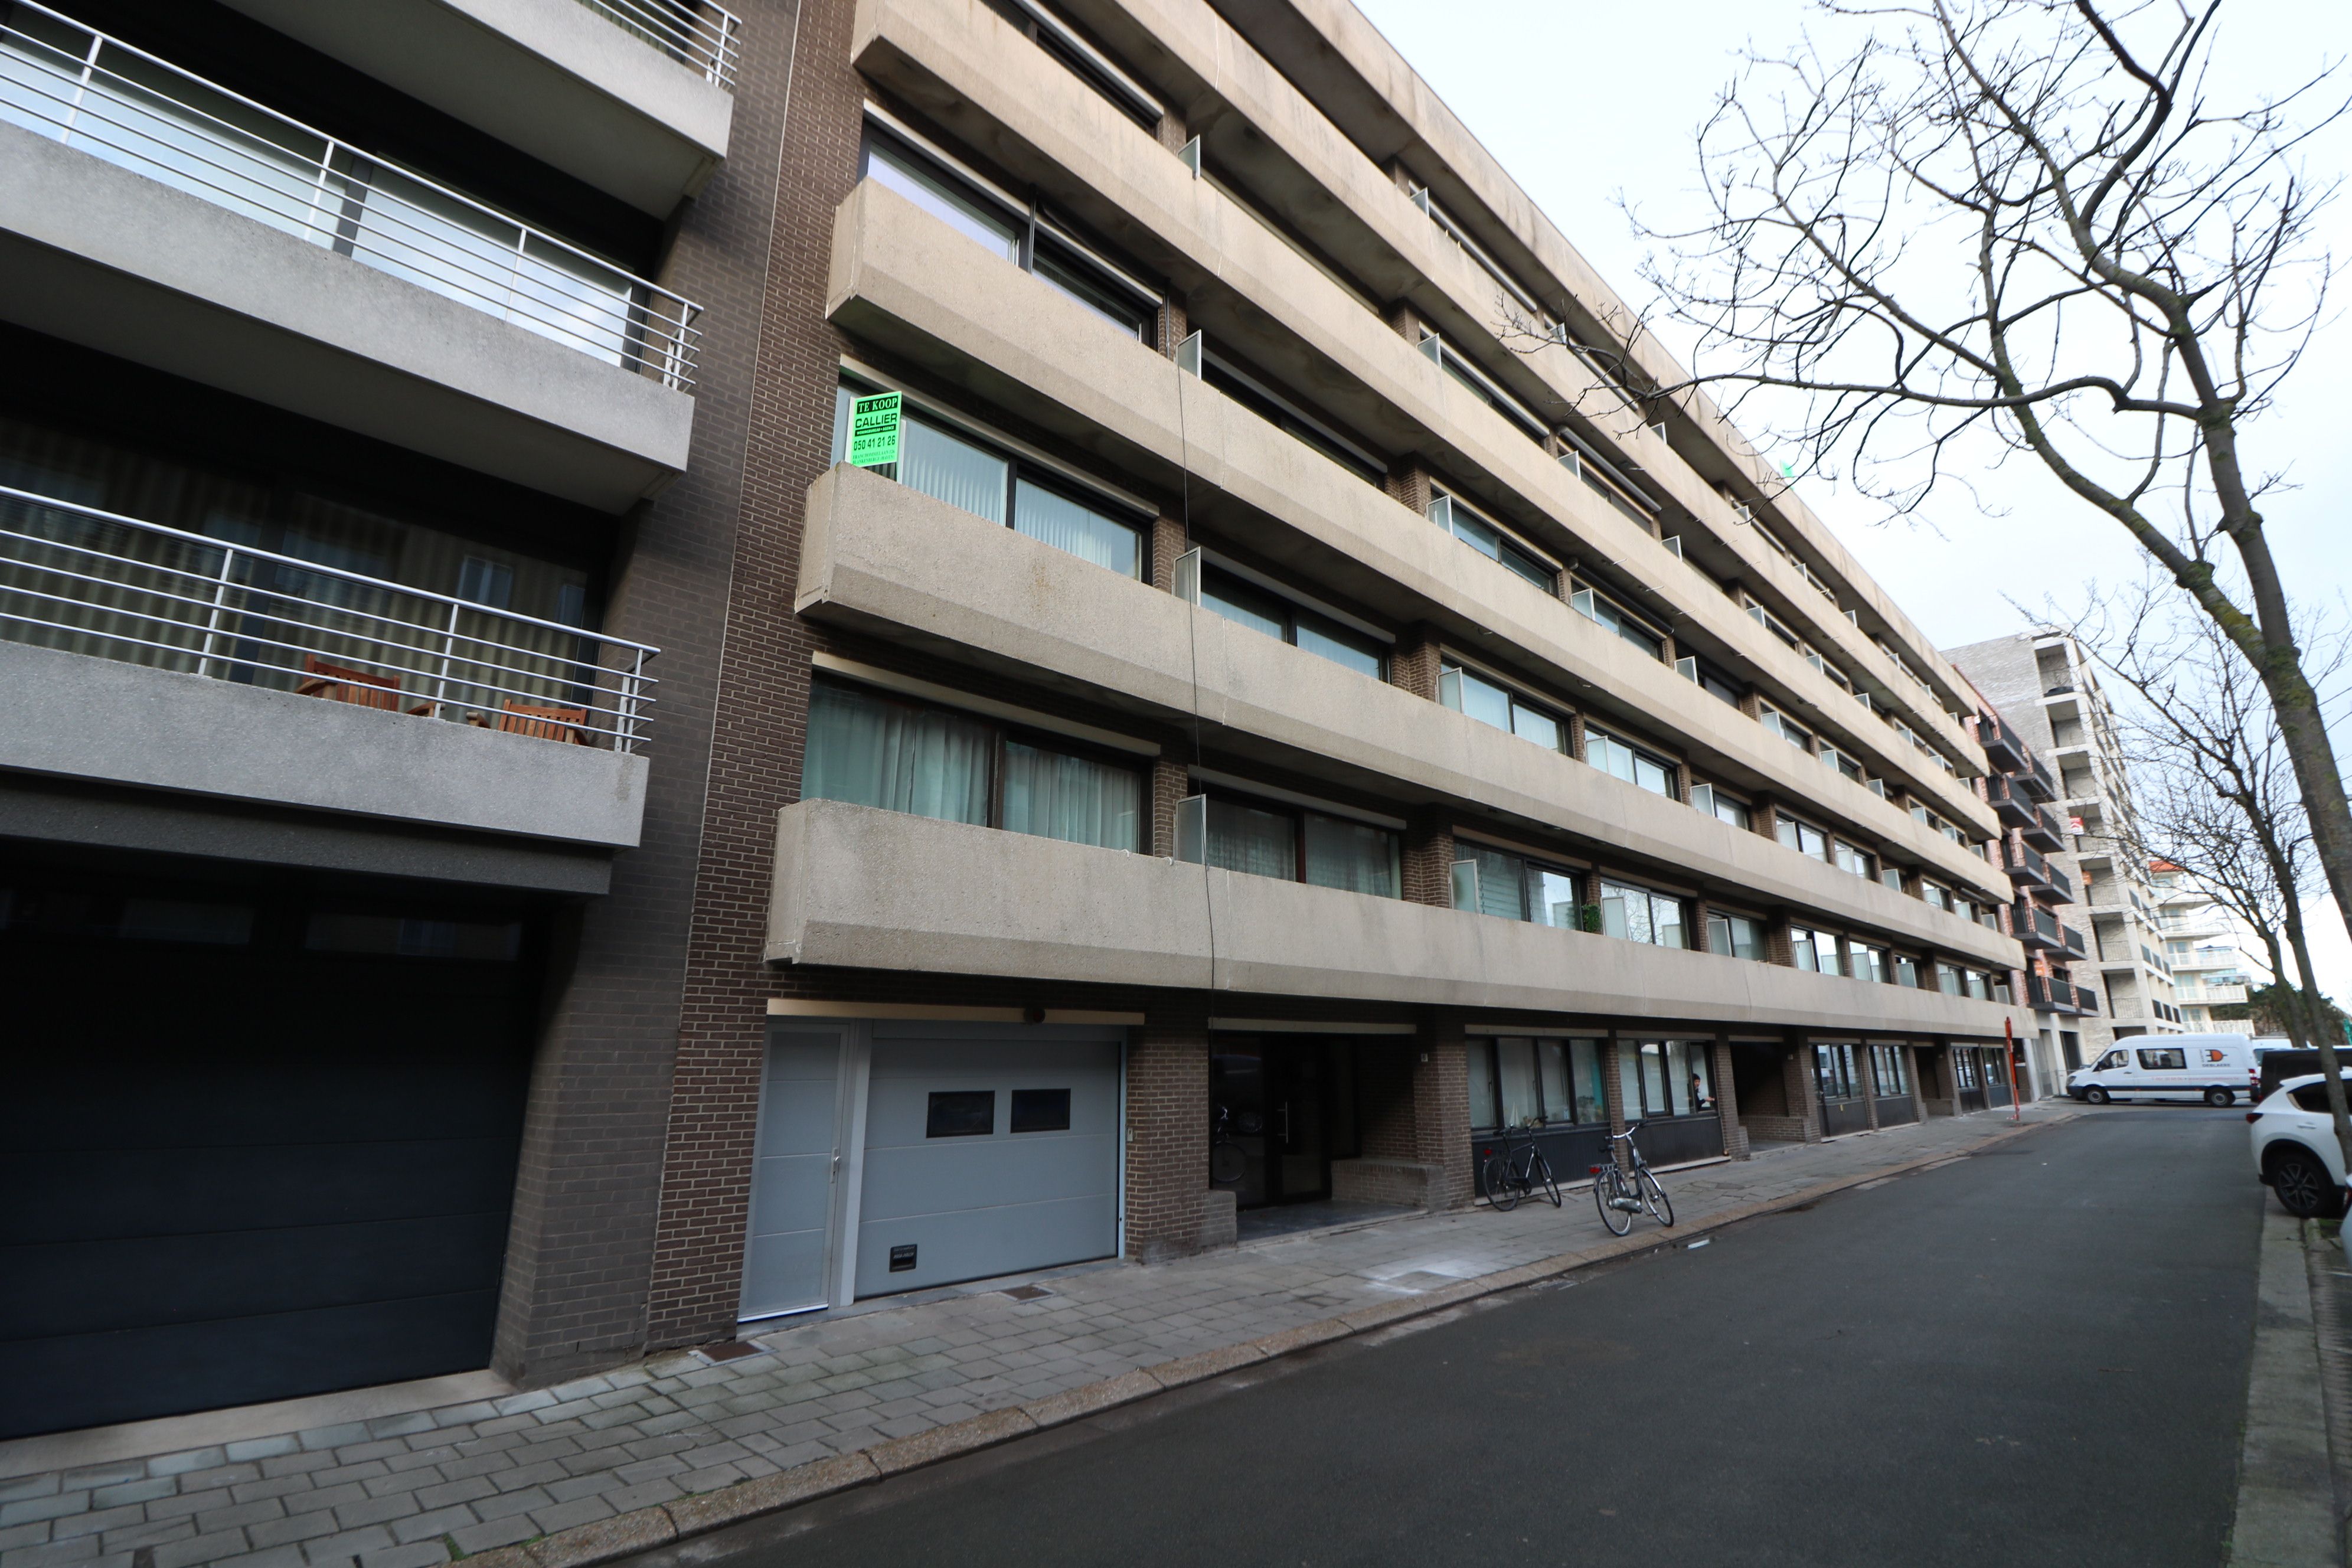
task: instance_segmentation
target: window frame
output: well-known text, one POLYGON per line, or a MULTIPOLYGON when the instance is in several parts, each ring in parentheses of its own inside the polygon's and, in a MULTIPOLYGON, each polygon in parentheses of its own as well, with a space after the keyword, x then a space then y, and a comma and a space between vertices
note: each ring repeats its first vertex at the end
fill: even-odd
POLYGON ((1368 483, 1378 484, 1390 471, 1389 465, 1338 428, 1336 423, 1304 406, 1286 393, 1269 384, 1261 375, 1209 344, 1204 336, 1202 342, 1202 381, 1368 483))
POLYGON ((1375 664, 1372 678, 1386 683, 1391 669, 1391 641, 1346 623, 1237 568, 1234 563, 1203 550, 1202 562, 1201 606, 1236 625, 1249 625, 1224 615, 1209 602, 1212 574, 1231 580, 1250 595, 1260 595, 1283 607, 1283 630, 1278 641, 1346 668, 1351 668, 1298 642, 1299 626, 1306 625, 1331 641, 1346 645, 1360 644, 1375 664))
POLYGON ((1638 743, 1610 726, 1597 724, 1587 718, 1584 726, 1584 761, 1598 771, 1668 799, 1681 801, 1683 769, 1681 763, 1638 743), (1594 738, 1622 748, 1633 755, 1636 775, 1629 779, 1591 761, 1594 738), (1645 761, 1664 773, 1666 788, 1655 791, 1640 780, 1640 764, 1645 761))
POLYGON ((1656 931, 1655 905, 1662 900, 1673 906, 1676 912, 1675 929, 1683 940, 1675 945, 1636 938, 1630 934, 1612 938, 1678 951, 1691 951, 1690 909, 1692 900, 1685 895, 1670 892, 1613 873, 1597 871, 1592 874, 1593 904, 1601 910, 1601 934, 1608 935, 1606 911, 1612 889, 1643 894, 1651 929, 1656 931))
POLYGON ((1490 560, 1521 580, 1556 598, 1561 567, 1521 541, 1517 534, 1454 490, 1433 484, 1431 500, 1423 513, 1426 519, 1447 531, 1458 542, 1490 560), (1456 510, 1466 514, 1473 523, 1496 535, 1498 553, 1491 555, 1471 540, 1465 539, 1454 520, 1456 510))
POLYGON ((1586 889, 1584 870, 1512 848, 1465 838, 1457 839, 1454 857, 1455 879, 1451 891, 1452 906, 1457 912, 1486 914, 1496 918, 1507 918, 1551 929, 1582 930, 1586 889), (1573 921, 1563 928, 1533 913, 1532 872, 1567 878, 1575 890, 1573 921), (1518 915, 1496 916, 1485 907, 1485 873, 1477 858, 1482 855, 1509 859, 1517 872, 1518 915), (1458 868, 1468 863, 1479 883, 1480 901, 1474 907, 1464 906, 1458 868))
POLYGON ((1515 684, 1496 678, 1486 670, 1441 651, 1438 704, 1483 724, 1488 721, 1470 712, 1465 700, 1446 702, 1447 680, 1452 677, 1457 695, 1463 683, 1474 681, 1503 694, 1514 723, 1505 732, 1539 745, 1543 743, 1518 731, 1516 720, 1522 707, 1534 715, 1557 725, 1559 745, 1544 749, 1573 758, 1575 727, 1567 710, 1556 708, 1538 698, 1529 696, 1515 684))
POLYGON ((1648 620, 1627 608, 1618 597, 1591 580, 1570 574, 1570 606, 1620 639, 1646 652, 1654 661, 1666 662, 1668 634, 1653 626, 1648 620))
MULTIPOLYGON (((1195 780, 1195 791, 1211 802, 1218 801, 1289 818, 1292 823, 1293 875, 1286 879, 1265 879, 1269 880, 1286 880, 1302 886, 1323 887, 1334 891, 1357 891, 1308 881, 1307 819, 1310 816, 1382 833, 1389 841, 1393 893, 1360 895, 1403 900, 1402 835, 1399 830, 1362 816, 1255 793, 1246 788, 1195 780)), ((1205 840, 1202 848, 1205 864, 1208 848, 1205 840)), ((1234 874, 1255 875, 1238 870, 1234 874)))
MULTIPOLYGON (((1588 1036, 1498 1035, 1470 1035, 1465 1047, 1474 1058, 1483 1058, 1491 1099, 1486 1107, 1472 1103, 1468 1109, 1473 1133, 1496 1133, 1504 1128, 1501 1041, 1522 1040, 1532 1042, 1536 1101, 1543 1128, 1589 1128, 1609 1126, 1605 1082, 1607 1040, 1588 1036), (1577 1064, 1575 1048, 1579 1044, 1589 1047, 1597 1093, 1592 1098, 1598 1116, 1591 1121, 1576 1118, 1577 1064), (1551 1116, 1545 1087, 1543 1047, 1549 1045, 1559 1047, 1567 1100, 1565 1118, 1551 1116), (1481 1120, 1490 1112, 1494 1120, 1481 1120)), ((1475 1080, 1475 1072, 1465 1074, 1475 1080)))
POLYGON ((1706 932, 1706 951, 1711 954, 1743 959, 1749 962, 1769 962, 1769 934, 1770 923, 1762 918, 1739 911, 1709 905, 1706 932), (1753 927, 1753 957, 1738 952, 1738 934, 1732 928, 1733 921, 1743 921, 1753 927), (1720 950, 1716 946, 1716 930, 1717 921, 1722 922, 1727 941, 1720 950))

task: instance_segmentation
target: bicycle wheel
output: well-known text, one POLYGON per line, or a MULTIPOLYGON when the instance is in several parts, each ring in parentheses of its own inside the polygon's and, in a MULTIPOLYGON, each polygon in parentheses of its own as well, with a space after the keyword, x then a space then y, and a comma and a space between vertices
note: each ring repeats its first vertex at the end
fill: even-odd
POLYGON ((1555 1208, 1562 1207, 1563 1198, 1555 1176, 1545 1155, 1539 1150, 1534 1152, 1528 1173, 1530 1189, 1548 1196, 1555 1208))
POLYGON ((1643 1201, 1662 1226, 1671 1228, 1675 1222, 1671 1202, 1654 1174, 1645 1167, 1639 1172, 1640 1189, 1643 1201))
POLYGON ((1612 1200, 1619 1196, 1622 1186, 1622 1175, 1613 1165, 1607 1165, 1594 1177, 1593 1185, 1596 1205, 1602 1222, 1612 1234, 1622 1237, 1627 1234, 1632 1223, 1632 1215, 1628 1210, 1616 1206, 1612 1200))
POLYGON ((1516 1207, 1522 1194, 1514 1183, 1515 1173, 1511 1170, 1507 1161, 1498 1155, 1490 1157, 1484 1167, 1484 1184, 1490 1205, 1496 1209, 1507 1212, 1516 1207))

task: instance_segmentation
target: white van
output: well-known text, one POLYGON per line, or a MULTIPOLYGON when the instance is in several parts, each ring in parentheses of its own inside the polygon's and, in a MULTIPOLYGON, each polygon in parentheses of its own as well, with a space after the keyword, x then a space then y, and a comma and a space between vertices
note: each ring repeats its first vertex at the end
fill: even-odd
POLYGON ((2252 1040, 2237 1033, 2133 1037, 2117 1043, 2091 1065, 2070 1073, 2066 1091, 2076 1100, 2102 1105, 2112 1100, 2203 1100, 2207 1104, 2224 1107, 2242 1098, 2252 1103, 2259 1080, 2252 1040))

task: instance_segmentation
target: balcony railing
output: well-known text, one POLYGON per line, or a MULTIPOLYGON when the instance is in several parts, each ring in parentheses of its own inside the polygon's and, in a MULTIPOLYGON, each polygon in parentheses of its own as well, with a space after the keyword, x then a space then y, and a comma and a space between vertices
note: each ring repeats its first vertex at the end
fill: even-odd
POLYGON ((1997 771, 2012 772, 2026 766, 2030 755, 2017 731, 1997 715, 1979 712, 1976 721, 1977 738, 1992 767, 1997 771))
POLYGON ((623 368, 690 391, 697 356, 698 306, 472 199, 354 148, 27 0, 19 0, 0 27, 0 121, 26 129, 623 368))
POLYGON ((2029 950, 2061 951, 2064 945, 2060 923, 2053 915, 2029 901, 2021 899, 2011 905, 2012 932, 2029 950))
POLYGON ((2058 793, 2058 783, 2048 764, 2036 756, 2029 755, 2027 767, 2017 773, 2017 780, 2025 794, 2036 801, 2047 803, 2056 799, 2058 793))
POLYGON ((2062 923, 2059 928, 2063 945, 2069 953, 2077 958, 2086 956, 2086 942, 2082 931, 2062 923))
POLYGON ((2015 882, 2035 887, 2047 886, 2054 869, 2042 854, 2021 844, 2003 839, 2001 843, 2000 866, 2015 882))
POLYGON ((2042 895, 2053 902, 2071 903, 2075 901, 2072 879, 2061 868, 2044 861, 2044 869, 2047 880, 2042 895))
POLYGON ((580 0, 583 5, 664 53, 692 67, 715 84, 730 91, 734 89, 739 55, 740 19, 721 7, 700 0, 580 0))
POLYGON ((2064 837, 2058 820, 2045 808, 2033 807, 2032 819, 2021 826, 2026 842, 2045 852, 2058 852, 2064 847, 2064 837))
POLYGON ((540 737, 639 751, 651 718, 654 647, 333 567, 0 486, 0 639, 540 737))
POLYGON ((2004 826, 2024 827, 2033 823, 2036 807, 2024 793, 2015 774, 1996 773, 1986 777, 1987 800, 2004 826))

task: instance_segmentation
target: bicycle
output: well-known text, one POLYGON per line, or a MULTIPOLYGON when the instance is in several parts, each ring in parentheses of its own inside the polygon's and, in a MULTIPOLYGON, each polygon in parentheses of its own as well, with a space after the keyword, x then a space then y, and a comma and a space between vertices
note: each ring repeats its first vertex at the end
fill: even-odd
MULTIPOLYGON (((1545 1156, 1530 1134, 1525 1145, 1515 1150, 1511 1141, 1513 1128, 1504 1128, 1501 1151, 1489 1156, 1483 1169, 1484 1185, 1492 1207, 1507 1213, 1525 1197, 1538 1193, 1549 1197, 1555 1208, 1563 1205, 1561 1192, 1545 1156)), ((1530 1117, 1518 1130, 1529 1131, 1542 1123, 1530 1117)))
POLYGON ((1596 1205, 1602 1222, 1613 1235, 1622 1237, 1629 1232, 1634 1215, 1645 1207, 1663 1226, 1670 1227, 1675 1223, 1671 1203, 1633 1140, 1641 1124, 1636 1121, 1622 1133, 1610 1135, 1609 1143, 1623 1142, 1631 1158, 1632 1173, 1613 1159, 1591 1167, 1596 1205))

